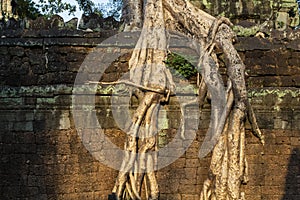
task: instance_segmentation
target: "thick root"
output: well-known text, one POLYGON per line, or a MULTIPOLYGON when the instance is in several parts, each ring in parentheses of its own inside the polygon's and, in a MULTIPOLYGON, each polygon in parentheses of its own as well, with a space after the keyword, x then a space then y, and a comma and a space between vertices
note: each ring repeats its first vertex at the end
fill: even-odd
POLYGON ((155 166, 154 159, 149 157, 146 153, 151 150, 155 150, 154 148, 156 144, 157 122, 158 111, 159 107, 159 102, 162 96, 159 93, 147 92, 144 97, 140 103, 133 117, 133 122, 129 131, 125 145, 125 156, 113 191, 118 199, 122 199, 122 197, 126 190, 132 199, 141 199, 140 192, 141 194, 141 185, 143 181, 145 172, 149 180, 150 190, 150 194, 154 197, 158 195, 158 189, 154 173, 155 166), (142 139, 142 145, 138 148, 138 133, 143 120, 145 121, 145 127, 146 129, 145 134, 142 139), (141 159, 137 160, 138 156, 139 155, 141 159), (139 177, 137 173, 141 173, 139 177))
MULTIPOLYGON (((241 181, 247 182, 247 164, 245 156, 245 132, 244 121, 247 112, 254 133, 264 143, 263 136, 258 127, 256 119, 248 99, 245 81, 245 67, 232 43, 236 36, 231 29, 229 20, 225 18, 216 18, 196 8, 186 0, 148 0, 144 5, 145 14, 142 32, 135 49, 129 62, 130 76, 129 84, 142 90, 146 93, 134 115, 125 146, 125 155, 120 172, 113 191, 116 193, 118 199, 122 198, 126 189, 131 199, 140 199, 142 184, 145 183, 147 199, 159 199, 158 187, 154 172, 155 168, 155 156, 146 154, 147 152, 156 150, 157 115, 159 103, 165 99, 163 95, 168 93, 167 98, 174 90, 174 84, 171 74, 166 68, 163 62, 166 58, 167 44, 165 17, 172 20, 167 24, 178 24, 185 29, 185 33, 196 38, 201 46, 199 63, 203 70, 202 76, 203 80, 199 88, 199 97, 201 106, 209 93, 211 97, 211 121, 206 140, 200 156, 206 155, 214 147, 210 169, 210 176, 204 183, 203 189, 200 198, 202 200, 233 200, 244 199, 244 193, 240 192, 241 181), (227 74, 229 81, 226 92, 218 68, 218 60, 214 52, 215 45, 222 50, 226 59, 227 74), (138 139, 141 124, 144 121, 146 131, 143 139, 138 139), (141 155, 137 160, 137 153, 141 155), (137 175, 138 171, 142 174, 137 175)), ((137 6, 132 11, 140 16, 141 0, 139 0, 137 6)), ((139 20, 136 18, 128 24, 139 24, 139 20)), ((185 104, 181 111, 184 116, 185 104)), ((132 5, 133 0, 128 0, 132 5)), ((185 125, 183 121, 182 131, 185 125)))

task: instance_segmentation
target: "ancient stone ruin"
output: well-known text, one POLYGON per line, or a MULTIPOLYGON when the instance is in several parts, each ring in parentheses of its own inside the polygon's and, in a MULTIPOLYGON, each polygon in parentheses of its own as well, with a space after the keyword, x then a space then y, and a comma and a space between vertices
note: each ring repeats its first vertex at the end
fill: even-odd
MULTIPOLYGON (((90 64, 84 60, 89 56, 94 59, 111 52, 115 48, 98 47, 107 39, 118 34, 118 28, 107 28, 99 22, 99 30, 87 31, 87 26, 81 30, 74 27, 70 29, 57 15, 50 20, 39 19, 33 22, 26 23, 15 21, 16 25, 0 29, 0 146, 1 150, 0 169, 0 199, 107 199, 114 186, 118 171, 103 164, 87 150, 86 143, 97 142, 92 138, 85 138, 76 131, 72 109, 72 98, 76 76, 82 72, 80 68, 90 64)), ((249 172, 249 180, 247 185, 242 185, 246 199, 293 200, 299 199, 300 157, 300 45, 300 32, 287 28, 283 31, 268 28, 261 29, 258 25, 253 26, 255 21, 252 14, 248 19, 237 22, 236 30, 239 35, 235 47, 246 66, 246 80, 249 98, 257 117, 258 124, 265 136, 264 147, 250 132, 250 126, 246 122, 246 152, 248 156, 249 172)), ((160 199, 191 200, 200 198, 200 191, 207 176, 211 156, 199 159, 198 154, 199 148, 203 142, 210 118, 210 102, 206 101, 202 111, 196 136, 189 147, 175 162, 157 172, 157 179, 160 191, 160 199)), ((116 94, 115 87, 97 87, 94 94, 87 85, 81 90, 94 96, 95 102, 93 110, 106 136, 116 145, 122 148, 126 136, 115 120, 114 114, 123 115, 129 103, 121 98, 118 104, 112 104, 116 94)), ((161 148, 173 141, 180 125, 181 110, 175 97, 170 97, 170 104, 163 107, 159 115, 160 129, 158 143, 161 148)), ((122 41, 127 41, 117 50, 120 54, 103 73, 100 82, 116 82, 128 72, 128 62, 134 45, 129 36, 123 35, 122 41)), ((262 5, 262 1, 238 1, 256 5, 262 5)), ((96 69, 84 75, 92 77, 100 72, 96 69)), ((195 86, 198 77, 192 76, 188 81, 195 86)), ((82 125, 94 126, 93 121, 83 120, 82 125)), ((212 11, 212 1, 207 1, 205 8, 212 11)), ((132 111, 138 105, 136 99, 132 99, 132 111)), ((87 110, 84 117, 90 114, 89 107, 82 102, 87 110)), ((112 47, 116 44, 108 40, 105 44, 112 47)), ((192 114, 196 107, 190 106, 188 111, 192 114)), ((102 148, 106 144, 99 143, 95 148, 102 148)), ((226 70, 221 63, 220 70, 225 74, 226 70)), ((198 122, 188 121, 187 126, 198 122)), ((224 55, 216 54, 222 61, 224 55)), ((179 145, 186 145, 177 140, 179 145)), ((218 6, 220 10, 226 6, 218 6)))

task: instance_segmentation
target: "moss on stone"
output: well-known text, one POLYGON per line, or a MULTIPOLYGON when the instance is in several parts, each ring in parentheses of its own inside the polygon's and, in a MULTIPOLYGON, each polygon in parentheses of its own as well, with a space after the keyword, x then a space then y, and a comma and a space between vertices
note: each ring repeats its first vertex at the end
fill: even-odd
POLYGON ((255 26, 248 28, 247 28, 240 26, 236 25, 238 26, 234 26, 233 28, 234 32, 238 35, 237 36, 243 37, 247 37, 254 36, 258 31, 259 33, 260 28, 259 26, 255 26))

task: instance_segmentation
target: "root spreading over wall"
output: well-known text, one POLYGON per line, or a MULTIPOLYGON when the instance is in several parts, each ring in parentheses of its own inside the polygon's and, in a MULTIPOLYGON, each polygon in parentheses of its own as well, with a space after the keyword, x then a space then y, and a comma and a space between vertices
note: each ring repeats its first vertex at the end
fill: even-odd
POLYGON ((139 105, 135 112, 129 129, 124 147, 125 153, 121 169, 117 178, 113 192, 115 199, 142 199, 142 188, 145 187, 146 199, 159 199, 159 191, 155 175, 157 151, 157 117, 161 102, 168 102, 169 94, 175 94, 175 85, 169 70, 164 63, 168 50, 168 34, 167 29, 183 33, 189 37, 194 37, 197 43, 199 58, 197 68, 201 69, 201 81, 199 85, 199 105, 203 105, 205 98, 211 98, 211 121, 206 137, 200 149, 199 155, 200 159, 213 150, 209 175, 204 183, 200 197, 201 200, 244 199, 244 194, 240 189, 241 184, 247 182, 247 163, 245 153, 245 119, 248 118, 252 126, 253 132, 263 143, 264 139, 257 125, 255 116, 248 100, 244 73, 245 67, 233 44, 235 35, 231 29, 231 24, 227 18, 216 18, 198 9, 186 0, 148 0, 144 2, 140 1, 129 0, 124 3, 128 18, 126 21, 125 31, 141 29, 141 34, 129 62, 130 76, 127 82, 137 87, 131 92, 139 98, 139 105), (224 84, 219 71, 219 67, 215 49, 221 50, 226 59, 227 75, 227 83, 224 84), (145 126, 145 131, 141 131, 141 126, 145 126))

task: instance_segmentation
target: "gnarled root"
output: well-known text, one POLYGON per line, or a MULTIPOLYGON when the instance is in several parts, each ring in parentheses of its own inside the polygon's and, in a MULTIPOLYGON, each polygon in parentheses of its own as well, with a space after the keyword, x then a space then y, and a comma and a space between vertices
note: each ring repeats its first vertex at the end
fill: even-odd
MULTIPOLYGON (((140 37, 129 61, 130 77, 130 84, 146 91, 142 100, 141 100, 132 120, 132 124, 125 145, 125 151, 126 151, 121 170, 117 179, 113 192, 115 192, 118 199, 121 199, 125 191, 125 185, 128 185, 127 189, 131 199, 141 199, 141 190, 143 182, 147 183, 146 187, 147 199, 158 200, 159 193, 154 171, 155 167, 156 153, 155 155, 156 145, 157 121, 158 110, 160 102, 166 100, 170 94, 174 86, 172 78, 169 71, 166 67, 163 61, 165 60, 167 49, 167 39, 165 29, 164 15, 162 3, 162 0, 149 0, 144 4, 145 9, 143 26, 140 37), (145 126, 145 131, 144 135, 139 134, 142 121, 145 126), (166 98, 163 95, 168 94, 166 98)), ((133 7, 137 5, 132 4, 133 7)))
POLYGON ((209 200, 216 199, 221 200, 234 199, 238 200, 243 198, 240 190, 240 186, 241 182, 247 182, 247 164, 244 153, 245 143, 244 136, 245 138, 244 125, 243 118, 244 120, 245 111, 238 108, 234 108, 229 119, 227 121, 224 131, 219 139, 217 144, 214 149, 213 152, 210 169, 210 174, 209 178, 205 182, 201 194, 200 200, 209 200))
POLYGON ((131 127, 126 139, 125 146, 125 154, 119 174, 115 185, 113 191, 116 195, 117 199, 122 199, 124 193, 126 189, 132 199, 141 199, 140 195, 141 189, 141 184, 143 181, 145 171, 151 171, 147 175, 149 180, 151 195, 155 200, 155 196, 158 196, 158 189, 155 177, 152 173, 153 173, 154 169, 154 163, 153 165, 154 158, 150 155, 145 154, 150 150, 154 148, 156 143, 156 133, 157 129, 156 125, 157 120, 153 119, 157 116, 159 106, 159 102, 161 95, 157 93, 147 92, 138 107, 134 115, 133 120, 131 127), (138 146, 138 142, 139 138, 138 135, 141 124, 144 118, 145 120, 145 134, 142 139, 142 143, 141 147, 138 146), (142 176, 139 176, 139 180, 136 175, 142 171, 142 176), (138 156, 141 159, 137 160, 138 156))
POLYGON ((141 190, 143 182, 147 183, 146 188, 147 199, 158 199, 158 188, 154 172, 155 166, 155 154, 146 154, 150 151, 155 151, 156 145, 155 135, 157 122, 156 118, 160 101, 164 99, 163 95, 166 90, 170 93, 174 87, 171 75, 162 62, 166 56, 167 44, 165 17, 184 28, 186 33, 196 38, 201 45, 199 64, 203 69, 202 77, 204 81, 200 88, 200 100, 204 101, 207 92, 211 95, 212 108, 211 121, 208 133, 207 145, 200 151, 200 155, 205 156, 214 146, 212 157, 209 177, 204 183, 200 200, 235 200, 244 199, 244 194, 240 192, 240 186, 242 182, 247 182, 247 163, 245 157, 245 131, 244 122, 247 112, 254 134, 263 141, 263 137, 257 125, 256 119, 248 99, 245 81, 245 67, 240 57, 232 44, 236 36, 230 28, 230 22, 224 18, 216 18, 196 8, 186 0, 148 0, 145 5, 144 23, 141 35, 129 63, 131 81, 136 85, 141 85, 140 89, 149 88, 137 109, 125 144, 125 154, 121 169, 113 191, 116 193, 117 199, 122 199, 126 189, 131 199, 141 199, 141 190), (227 94, 218 70, 218 61, 214 51, 215 46, 222 50, 226 59, 228 81, 227 94), (139 140, 139 130, 143 120, 145 121, 145 134, 143 139, 139 140))
MULTIPOLYGON (((217 62, 213 55, 209 56, 213 51, 214 45, 223 51, 226 61, 228 79, 231 81, 232 89, 229 96, 227 94, 227 100, 228 112, 224 112, 213 120, 218 120, 219 125, 216 131, 208 144, 214 144, 213 140, 217 138, 217 143, 213 151, 212 159, 210 168, 211 176, 205 181, 201 195, 201 200, 205 200, 216 199, 220 200, 235 199, 243 199, 244 195, 240 191, 240 184, 247 181, 247 162, 245 158, 245 134, 244 121, 247 112, 254 133, 263 143, 263 136, 259 130, 253 110, 248 100, 244 73, 245 67, 241 59, 233 45, 235 35, 231 29, 228 20, 222 18, 217 19, 195 8, 187 0, 171 0, 163 2, 166 10, 173 16, 172 20, 176 20, 194 36, 199 39, 204 51, 200 57, 200 64, 202 64, 205 72, 212 76, 215 72, 213 62, 208 60, 212 58, 216 65, 217 62), (226 123, 222 126, 224 119, 226 123), (218 138, 220 132, 223 134, 218 138)), ((217 92, 221 90, 216 88, 216 84, 211 84, 207 82, 210 81, 209 76, 205 83, 208 85, 208 92, 212 94, 212 89, 216 90, 215 96, 212 95, 212 100, 223 97, 217 92)), ((203 152, 206 156, 207 151, 203 152)))

